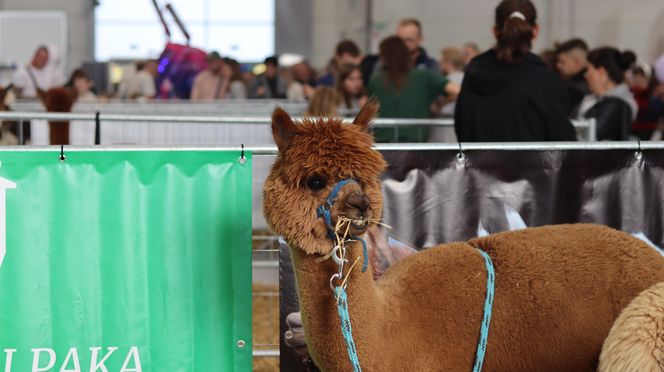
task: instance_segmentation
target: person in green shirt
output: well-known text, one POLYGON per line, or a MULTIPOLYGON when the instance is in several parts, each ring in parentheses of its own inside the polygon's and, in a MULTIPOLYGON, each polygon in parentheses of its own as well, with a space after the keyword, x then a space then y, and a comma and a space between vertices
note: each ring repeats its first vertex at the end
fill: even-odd
MULTIPOLYGON (((413 68, 411 59, 405 44, 398 36, 390 36, 382 41, 380 45, 380 55, 381 69, 374 74, 370 81, 368 88, 369 95, 374 97, 380 102, 380 118, 412 118, 421 119, 430 117, 430 106, 440 94, 454 95, 458 94, 459 88, 458 84, 448 82, 448 80, 440 74, 427 69, 421 69, 413 68)), ((374 128, 374 136, 377 142, 424 142, 428 140, 429 130, 428 126, 398 126, 394 128, 374 128)))

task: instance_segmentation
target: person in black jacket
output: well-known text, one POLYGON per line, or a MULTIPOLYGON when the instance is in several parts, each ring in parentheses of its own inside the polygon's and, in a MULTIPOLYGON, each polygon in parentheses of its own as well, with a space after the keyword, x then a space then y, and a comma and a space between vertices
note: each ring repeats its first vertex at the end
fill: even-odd
POLYGON ((638 107, 628 87, 624 82, 624 74, 636 60, 634 53, 629 51, 621 52, 614 48, 604 47, 591 51, 588 56, 589 63, 586 74, 586 78, 596 103, 583 113, 583 118, 596 118, 596 128, 597 140, 628 140, 632 121, 636 118, 638 107))
POLYGON ((586 42, 579 38, 573 38, 561 44, 556 50, 556 67, 560 75, 563 79, 563 83, 568 93, 570 101, 569 117, 574 117, 578 112, 579 106, 582 100, 590 91, 585 76, 587 65, 587 55, 589 51, 586 42))
POLYGON ((539 29, 536 23, 536 9, 530 0, 503 0, 496 9, 494 33, 498 42, 494 48, 474 58, 467 67, 456 108, 455 117, 455 130, 459 141, 481 142, 538 141, 576 141, 575 131, 568 117, 568 98, 567 93, 559 78, 550 70, 540 58, 531 52, 532 41, 537 35, 539 29))

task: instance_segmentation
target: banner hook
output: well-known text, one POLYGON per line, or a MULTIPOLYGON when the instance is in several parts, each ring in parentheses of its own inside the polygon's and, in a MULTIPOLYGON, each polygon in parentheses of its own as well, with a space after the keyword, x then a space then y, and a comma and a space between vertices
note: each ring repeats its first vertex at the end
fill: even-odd
POLYGON ((244 144, 241 144, 241 152, 239 160, 240 165, 241 164, 245 164, 247 159, 246 160, 244 149, 244 144))
POLYGON ((456 156, 458 162, 463 162, 465 159, 465 154, 463 151, 462 147, 461 142, 458 142, 459 150, 456 156))
POLYGON ((641 160, 643 156, 643 154, 641 146, 640 139, 637 138, 638 147, 636 152, 634 154, 635 159, 637 160, 641 160))

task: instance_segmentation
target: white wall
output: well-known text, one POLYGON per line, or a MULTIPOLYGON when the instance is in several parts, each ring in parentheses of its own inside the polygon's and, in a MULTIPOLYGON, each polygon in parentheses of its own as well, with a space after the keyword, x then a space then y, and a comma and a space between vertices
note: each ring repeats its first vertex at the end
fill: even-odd
POLYGON ((664 0, 596 0, 594 1, 577 1, 576 6, 578 21, 575 25, 577 32, 588 39, 594 45, 615 45, 620 48, 633 50, 644 61, 651 61, 664 52, 664 0))
MULTIPOLYGON (((533 0, 538 10, 541 33, 534 46, 536 52, 550 46, 556 41, 563 41, 573 36, 583 37, 592 46, 613 45, 623 49, 630 48, 644 61, 651 61, 658 55, 664 53, 664 0, 533 0)), ((404 17, 417 17, 423 24, 425 48, 437 59, 443 47, 462 44, 468 41, 477 42, 484 50, 493 44, 492 28, 494 10, 499 0, 373 0, 373 43, 372 52, 376 51, 380 40, 394 32, 399 20, 404 17)), ((313 51, 312 62, 317 66, 323 66, 332 53, 335 43, 343 37, 352 37, 364 50, 365 0, 313 0, 314 5, 312 22, 313 32, 313 51)))
MULTIPOLYGON (((630 48, 644 60, 650 61, 657 55, 664 53, 664 0, 535 0, 541 25, 541 35, 534 45, 537 52, 557 40, 563 40, 573 35, 585 38, 591 46, 615 45, 621 48, 630 48)), ((373 0, 373 20, 372 41, 374 53, 381 38, 394 32, 399 19, 403 17, 415 17, 422 20, 425 38, 424 45, 436 59, 442 47, 461 44, 467 41, 475 41, 483 48, 489 48, 493 43, 491 29, 493 22, 493 11, 499 0, 373 0)), ((335 44, 341 39, 346 37, 355 40, 362 49, 366 51, 365 32, 367 0, 277 0, 277 7, 283 10, 278 13, 277 28, 277 48, 279 52, 295 51, 307 55, 315 66, 323 67, 332 55, 335 44), (286 24, 289 29, 279 33, 286 24)), ((62 10, 68 15, 68 70, 92 58, 94 53, 93 0, 0 0, 0 10, 62 10)))
POLYGON ((312 55, 312 33, 311 29, 312 25, 311 19, 312 9, 312 5, 310 0, 275 0, 275 54, 292 53, 308 56, 312 55))
POLYGON ((94 56, 93 44, 94 40, 93 13, 94 0, 2 0, 0 3, 0 9, 8 11, 38 11, 53 10, 64 11, 67 17, 67 24, 68 30, 67 34, 68 50, 63 52, 67 57, 67 64, 65 68, 67 73, 75 68, 80 66, 82 62, 91 61, 94 56))
POLYGON ((313 6, 312 21, 313 40, 311 61, 314 66, 321 67, 325 66, 330 58, 333 56, 335 45, 342 39, 348 38, 353 40, 360 46, 361 50, 365 51, 365 36, 366 0, 312 0, 313 6))

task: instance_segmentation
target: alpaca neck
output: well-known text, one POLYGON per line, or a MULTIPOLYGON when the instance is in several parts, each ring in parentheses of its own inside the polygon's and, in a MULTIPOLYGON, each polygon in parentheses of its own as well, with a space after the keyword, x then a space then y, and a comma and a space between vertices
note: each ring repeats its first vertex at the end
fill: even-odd
MULTIPOLYGON (((317 256, 308 254, 294 247, 291 251, 298 288, 299 298, 303 323, 310 353, 319 366, 335 370, 348 370, 348 357, 337 311, 336 298, 329 284, 330 278, 338 269, 336 264, 330 260, 316 262, 317 256)), ((348 276, 346 291, 348 299, 348 309, 358 353, 362 365, 362 354, 367 353, 372 346, 362 342, 370 334, 377 334, 382 316, 379 293, 374 283, 370 266, 363 274, 361 270, 363 257, 361 244, 355 242, 348 250, 348 262, 343 273, 348 276), (359 260, 349 275, 347 271, 359 256, 359 260)))

